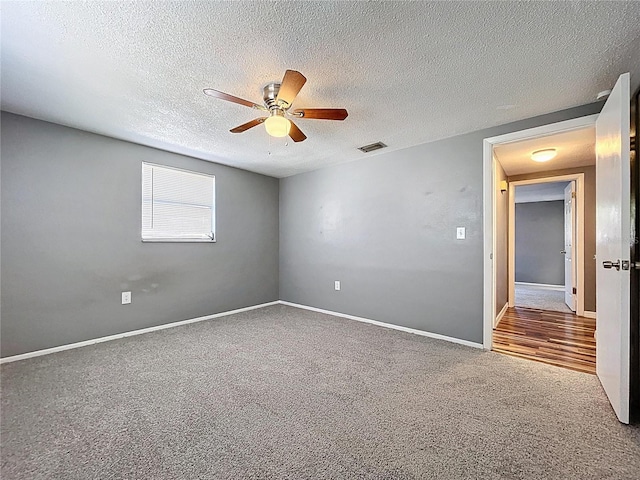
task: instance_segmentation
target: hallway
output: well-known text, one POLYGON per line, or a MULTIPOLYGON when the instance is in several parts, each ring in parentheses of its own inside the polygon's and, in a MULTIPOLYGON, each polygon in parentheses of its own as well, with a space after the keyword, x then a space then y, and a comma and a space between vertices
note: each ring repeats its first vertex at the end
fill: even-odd
POLYGON ((571 314, 572 312, 565 302, 565 298, 564 287, 551 288, 547 286, 539 286, 531 284, 523 284, 515 282, 515 306, 529 309, 544 310, 571 314))
POLYGON ((493 332, 493 351, 501 353, 546 363, 587 373, 595 374, 596 359, 595 340, 594 336, 596 320, 571 314, 520 307, 509 308, 493 332))

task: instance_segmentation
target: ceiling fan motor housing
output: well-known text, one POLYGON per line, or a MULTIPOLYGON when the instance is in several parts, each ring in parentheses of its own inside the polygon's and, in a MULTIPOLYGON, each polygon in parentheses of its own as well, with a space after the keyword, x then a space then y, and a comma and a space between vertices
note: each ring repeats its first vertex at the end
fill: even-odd
POLYGON ((269 110, 273 110, 275 108, 282 109, 281 105, 278 105, 276 101, 280 89, 281 83, 268 83, 263 89, 263 98, 265 105, 269 110))

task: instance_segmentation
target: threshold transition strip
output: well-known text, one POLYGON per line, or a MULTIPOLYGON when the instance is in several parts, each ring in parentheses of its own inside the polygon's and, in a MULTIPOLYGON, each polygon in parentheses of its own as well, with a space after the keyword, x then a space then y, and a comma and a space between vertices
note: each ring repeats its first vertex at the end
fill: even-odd
POLYGON ((595 340, 594 336, 596 320, 571 314, 520 307, 508 308, 493 333, 493 351, 519 357, 546 363, 586 373, 595 374, 596 362, 595 340))

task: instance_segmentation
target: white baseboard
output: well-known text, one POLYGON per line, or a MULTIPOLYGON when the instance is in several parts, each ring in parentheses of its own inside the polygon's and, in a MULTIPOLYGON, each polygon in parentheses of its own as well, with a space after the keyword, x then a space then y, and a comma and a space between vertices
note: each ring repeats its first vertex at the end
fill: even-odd
POLYGON ((0 364, 12 362, 58 352, 82 347, 118 339, 152 332, 217 318, 243 312, 279 304, 279 300, 266 303, 242 308, 210 315, 170 323, 122 333, 79 342, 26 353, 2 358, 0 358, 0 364))
MULTIPOLYGON (((217 318, 279 304, 285 305, 358 321, 428 337, 456 343, 475 348, 483 349, 483 345, 478 343, 438 334, 369 319, 322 309, 279 300, 210 315, 189 319, 122 333, 59 346, 6 357, 0 359, 0 364, 8 363, 68 350, 142 334, 217 318)), ((506 305, 502 311, 506 311, 506 305)))
POLYGON ((502 318, 506 312, 509 306, 509 304, 507 301, 505 304, 494 320, 493 328, 496 328, 502 318))
POLYGON ((451 342, 475 348, 483 349, 483 345, 478 343, 456 338, 406 327, 401 326, 378 321, 370 319, 318 308, 294 303, 281 300, 279 303, 285 305, 344 318, 402 331, 405 332, 451 342))
POLYGON ((587 318, 596 319, 596 312, 590 311, 586 311, 585 309, 582 316, 586 317, 587 318))
POLYGON ((514 282, 516 286, 517 285, 527 286, 534 287, 542 289, 555 290, 560 291, 564 291, 565 287, 564 285, 544 284, 538 283, 518 282, 514 282))

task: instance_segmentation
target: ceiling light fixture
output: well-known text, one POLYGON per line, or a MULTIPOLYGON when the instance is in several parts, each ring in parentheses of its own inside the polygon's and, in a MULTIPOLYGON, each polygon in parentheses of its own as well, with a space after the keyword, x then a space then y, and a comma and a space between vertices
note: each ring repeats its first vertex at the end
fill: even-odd
POLYGON ((266 131, 270 135, 274 137, 284 137, 288 135, 290 131, 291 126, 291 122, 284 117, 284 112, 279 109, 273 109, 271 115, 264 122, 266 131))
POLYGON ((549 149, 545 149, 539 150, 532 152, 531 157, 532 160, 538 162, 545 162, 550 160, 557 156, 557 151, 554 147, 549 149))

